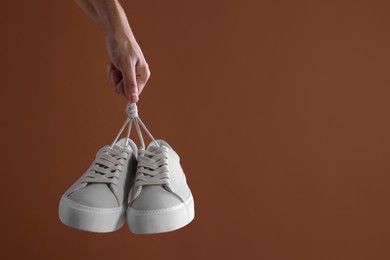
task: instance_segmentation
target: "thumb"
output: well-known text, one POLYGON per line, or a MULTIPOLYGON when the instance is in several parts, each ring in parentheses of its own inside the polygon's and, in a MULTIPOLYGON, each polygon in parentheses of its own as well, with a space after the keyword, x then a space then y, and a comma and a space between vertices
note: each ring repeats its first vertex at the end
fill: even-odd
POLYGON ((136 77, 135 66, 133 67, 129 67, 125 69, 122 74, 124 77, 124 89, 126 97, 131 103, 136 103, 138 100, 138 89, 136 77))

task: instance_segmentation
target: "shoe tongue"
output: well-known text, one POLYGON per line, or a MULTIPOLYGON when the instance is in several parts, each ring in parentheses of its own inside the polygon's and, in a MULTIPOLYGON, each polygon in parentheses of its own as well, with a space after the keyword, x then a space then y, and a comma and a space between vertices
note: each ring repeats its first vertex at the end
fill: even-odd
POLYGON ((158 146, 153 145, 149 145, 146 150, 150 152, 152 152, 156 151, 157 147, 158 146))
POLYGON ((115 143, 113 147, 117 147, 117 148, 121 149, 125 148, 126 143, 126 139, 124 138, 115 143))
POLYGON ((154 145, 149 145, 146 150, 151 153, 152 153, 151 155, 147 155, 147 157, 152 157, 157 154, 163 151, 166 151, 166 147, 158 147, 154 145))
POLYGON ((115 143, 113 147, 112 148, 116 150, 120 150, 120 151, 124 149, 130 151, 132 151, 135 155, 137 152, 137 148, 131 139, 128 139, 128 144, 126 147, 126 138, 122 138, 122 139, 115 143))
POLYGON ((111 148, 117 151, 121 151, 126 148, 124 147, 116 144, 111 148))
POLYGON ((154 141, 151 141, 147 147, 146 150, 151 151, 153 151, 158 147, 154 141))

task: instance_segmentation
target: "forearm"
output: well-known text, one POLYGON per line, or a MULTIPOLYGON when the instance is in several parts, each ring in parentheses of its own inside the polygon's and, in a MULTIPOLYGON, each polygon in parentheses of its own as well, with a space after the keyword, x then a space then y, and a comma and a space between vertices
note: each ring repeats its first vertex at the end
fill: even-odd
POLYGON ((106 35, 111 38, 127 38, 134 41, 134 37, 129 25, 127 18, 123 9, 117 0, 75 0, 86 13, 94 20, 98 23, 103 30, 106 35))

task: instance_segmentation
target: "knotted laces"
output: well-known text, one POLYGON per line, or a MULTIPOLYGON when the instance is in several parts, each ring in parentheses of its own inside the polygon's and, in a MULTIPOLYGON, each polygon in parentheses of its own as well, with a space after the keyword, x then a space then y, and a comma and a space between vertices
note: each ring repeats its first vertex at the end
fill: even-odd
POLYGON ((139 119, 137 105, 134 103, 128 103, 126 110, 127 117, 128 117, 124 123, 115 139, 111 145, 111 147, 113 147, 126 127, 128 125, 128 129, 126 137, 126 142, 125 146, 127 146, 130 135, 133 122, 135 123, 136 130, 141 144, 141 149, 145 149, 145 145, 144 141, 140 127, 140 125, 156 145, 158 147, 160 146, 153 137, 149 130, 146 127, 140 118, 139 119))
POLYGON ((137 105, 133 103, 128 103, 126 110, 127 118, 115 139, 111 145, 112 148, 126 127, 128 127, 126 137, 126 145, 127 147, 130 135, 133 122, 134 122, 137 134, 141 144, 141 146, 138 150, 138 159, 137 174, 135 180, 135 186, 158 185, 169 184, 169 178, 168 157, 167 148, 159 145, 138 115, 137 105), (144 141, 141 130, 141 126, 157 147, 153 150, 146 150, 144 141))

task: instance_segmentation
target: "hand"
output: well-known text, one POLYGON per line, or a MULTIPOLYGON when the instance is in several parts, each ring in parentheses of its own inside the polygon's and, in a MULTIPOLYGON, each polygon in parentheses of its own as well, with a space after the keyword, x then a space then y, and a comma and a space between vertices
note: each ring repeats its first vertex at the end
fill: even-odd
POLYGON ((106 41, 108 52, 111 62, 108 67, 109 78, 116 93, 124 95, 131 103, 136 103, 150 76, 150 72, 149 67, 137 42, 134 37, 113 37, 107 36, 106 41))

